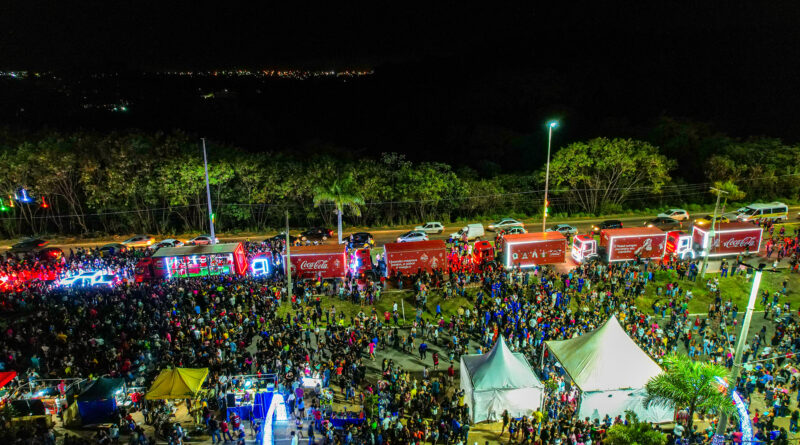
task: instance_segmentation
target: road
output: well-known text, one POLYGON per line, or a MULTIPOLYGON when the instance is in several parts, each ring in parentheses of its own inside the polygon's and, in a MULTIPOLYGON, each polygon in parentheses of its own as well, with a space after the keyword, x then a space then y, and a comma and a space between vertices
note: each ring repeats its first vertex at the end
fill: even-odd
MULTIPOLYGON (((550 219, 547 225, 549 227, 556 224, 566 223, 577 227, 579 233, 589 233, 592 225, 610 219, 622 220, 624 227, 640 227, 646 221, 655 216, 638 216, 593 218, 550 219)), ((73 240, 53 241, 49 245, 67 250, 71 248, 100 246, 112 242, 119 242, 133 235, 129 235, 91 240, 73 240)), ((388 243, 395 242, 398 236, 410 230, 409 226, 404 228, 368 230, 374 236, 376 246, 380 247, 388 243)), ((261 240, 275 235, 275 232, 263 232, 246 235, 236 236, 219 235, 220 242, 236 242, 249 240, 261 240)), ((442 234, 430 234, 428 238, 446 240, 452 234, 468 223, 451 223, 446 226, 442 234)), ((536 232, 541 230, 541 220, 525 220, 525 228, 530 232, 536 232)), ((789 213, 790 217, 789 222, 797 222, 796 216, 800 206, 790 207, 789 213)), ((493 241, 496 233, 486 230, 485 240, 493 241)), ((11 242, 0 243, 0 253, 9 248, 11 242)), ((486 227, 495 221, 485 220, 480 222, 486 227)), ((342 236, 346 237, 355 230, 346 230, 342 236)), ((691 223, 684 223, 684 230, 691 228, 691 223)), ((706 214, 706 212, 697 212, 692 218, 706 214)), ((330 239, 323 242, 330 245, 336 241, 330 239)), ((291 234, 297 234, 300 230, 292 230, 291 234)), ((178 239, 190 238, 186 236, 178 239)))

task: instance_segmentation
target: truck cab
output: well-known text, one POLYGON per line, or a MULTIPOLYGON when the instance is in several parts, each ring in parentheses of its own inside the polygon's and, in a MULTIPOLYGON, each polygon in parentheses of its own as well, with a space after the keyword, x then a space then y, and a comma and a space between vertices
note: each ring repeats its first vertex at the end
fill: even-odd
POLYGON ((474 243, 473 254, 473 261, 478 267, 482 267, 487 264, 495 262, 495 250, 489 241, 478 241, 474 243))
POLYGON ((573 238, 571 250, 571 255, 574 260, 579 263, 599 257, 599 255, 597 242, 592 235, 578 235, 573 238))
POLYGON ((155 275, 153 269, 153 259, 149 257, 139 259, 137 263, 134 270, 134 279, 136 283, 148 282, 155 279, 155 275))
POLYGON ((361 278, 369 278, 373 280, 377 279, 377 274, 375 273, 370 248, 362 248, 360 249, 355 249, 349 252, 349 267, 353 276, 361 278))
POLYGON ((693 242, 692 235, 679 231, 669 231, 667 235, 665 254, 666 257, 673 255, 681 259, 694 258, 695 254, 693 247, 693 242))

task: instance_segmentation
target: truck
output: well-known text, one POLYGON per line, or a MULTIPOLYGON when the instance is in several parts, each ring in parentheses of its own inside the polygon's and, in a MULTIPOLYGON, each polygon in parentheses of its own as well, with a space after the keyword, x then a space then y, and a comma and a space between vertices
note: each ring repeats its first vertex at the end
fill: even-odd
MULTIPOLYGON (((374 278, 372 261, 370 249, 366 248, 348 250, 345 244, 338 245, 317 245, 292 247, 290 253, 293 277, 298 280, 314 280, 345 279, 349 275, 355 277, 367 277, 374 278)), ((285 273, 286 253, 283 254, 284 273, 285 273)))
POLYGON ((398 271, 404 274, 413 274, 420 270, 430 272, 435 269, 445 270, 447 267, 446 246, 444 240, 429 240, 427 241, 420 241, 400 243, 389 243, 384 245, 384 252, 386 264, 386 277, 390 276, 398 271))
POLYGON ((178 247, 162 247, 151 256, 140 259, 136 264, 134 278, 136 282, 156 281, 166 279, 211 276, 230 274, 242 276, 247 273, 248 266, 244 249, 242 243, 224 243, 211 245, 193 245, 178 247))
POLYGON ((540 232, 531 233, 504 235, 502 245, 502 257, 504 266, 508 269, 516 267, 523 268, 529 268, 539 265, 564 263, 566 259, 566 237, 558 232, 540 232))
POLYGON ((638 259, 650 260, 663 258, 665 253, 667 233, 655 227, 643 227, 641 228, 627 228, 605 229, 600 231, 599 244, 592 235, 579 235, 574 237, 571 249, 571 256, 578 263, 594 258, 598 258, 607 262, 628 261, 638 259))
POLYGON ((710 227, 702 227, 694 226, 692 232, 692 247, 696 256, 704 256, 708 248, 708 257, 716 257, 735 256, 741 254, 756 254, 760 251, 763 233, 763 229, 751 223, 739 222, 730 222, 726 223, 717 223, 712 237, 710 233, 710 227))

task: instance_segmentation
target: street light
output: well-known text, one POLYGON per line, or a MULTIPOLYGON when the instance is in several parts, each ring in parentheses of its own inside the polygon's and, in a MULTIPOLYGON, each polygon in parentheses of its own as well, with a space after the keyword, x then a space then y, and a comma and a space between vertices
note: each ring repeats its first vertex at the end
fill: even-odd
MULTIPOLYGON (((748 334, 753 311, 758 294, 764 265, 761 263, 754 273, 753 282, 746 310, 741 329, 735 350, 733 368, 730 374, 730 382, 728 386, 728 390, 731 394, 735 390, 742 366, 742 357, 748 334)), ((727 414, 721 413, 714 438, 712 444, 722 444, 727 425, 727 414)))
POLYGON ((213 213, 211 200, 208 170, 207 162, 206 149, 205 138, 201 138, 202 140, 204 167, 205 178, 207 199, 208 210, 209 216, 209 222, 211 245, 216 244, 215 232, 214 227, 214 213, 213 213))
POLYGON ((549 180, 550 158, 551 144, 553 129, 557 127, 559 121, 550 121, 548 124, 548 139, 547 156, 546 173, 546 177, 544 197, 544 208, 543 215, 542 232, 546 231, 546 221, 548 214, 548 209, 549 205, 548 198, 549 180))

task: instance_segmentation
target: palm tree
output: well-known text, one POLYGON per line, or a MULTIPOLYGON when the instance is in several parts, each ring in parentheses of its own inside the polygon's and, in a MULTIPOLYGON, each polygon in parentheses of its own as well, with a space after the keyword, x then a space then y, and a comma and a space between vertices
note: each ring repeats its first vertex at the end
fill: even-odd
POLYGON ((341 178, 334 179, 328 186, 315 189, 314 198, 314 205, 318 206, 323 203, 330 202, 336 207, 338 220, 338 238, 340 244, 342 241, 342 215, 345 207, 349 207, 355 216, 361 216, 359 205, 364 205, 364 200, 358 192, 356 183, 351 172, 341 178))
POLYGON ((725 412, 730 417, 738 418, 738 413, 727 393, 719 388, 718 378, 725 379, 728 375, 727 368, 707 362, 693 360, 685 355, 672 354, 664 358, 664 366, 665 372, 651 379, 646 386, 647 394, 644 401, 645 408, 654 405, 688 409, 688 417, 687 432, 691 432, 694 413, 718 413, 725 412))
POLYGON ((629 445, 633 444, 642 445, 663 445, 667 442, 667 437, 659 431, 655 430, 649 423, 639 421, 635 413, 631 411, 626 411, 625 416, 628 421, 628 425, 622 424, 614 425, 608 431, 606 437, 603 441, 604 444, 613 445, 629 445))

